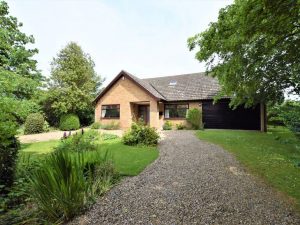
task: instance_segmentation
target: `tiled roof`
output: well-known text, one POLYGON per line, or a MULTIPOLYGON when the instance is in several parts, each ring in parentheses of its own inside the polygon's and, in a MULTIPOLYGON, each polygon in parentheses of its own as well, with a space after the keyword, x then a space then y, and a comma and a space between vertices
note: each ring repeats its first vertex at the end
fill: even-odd
POLYGON ((141 79, 125 71, 121 71, 117 77, 101 92, 95 100, 97 100, 117 81, 120 77, 124 75, 128 77, 153 96, 159 100, 172 101, 198 100, 211 99, 219 92, 220 88, 218 80, 209 76, 205 75, 205 73, 196 73, 180 75, 160 77, 153 78, 141 79))
POLYGON ((133 80, 139 84, 154 96, 160 99, 166 100, 165 99, 156 89, 155 91, 155 89, 150 83, 145 80, 139 78, 127 72, 125 73, 133 79, 133 80))
POLYGON ((219 92, 220 88, 218 81, 210 76, 208 76, 204 73, 193 73, 189 74, 170 76, 153 78, 143 79, 142 80, 152 85, 158 93, 159 92, 167 101, 190 100, 196 100, 211 99, 219 92))

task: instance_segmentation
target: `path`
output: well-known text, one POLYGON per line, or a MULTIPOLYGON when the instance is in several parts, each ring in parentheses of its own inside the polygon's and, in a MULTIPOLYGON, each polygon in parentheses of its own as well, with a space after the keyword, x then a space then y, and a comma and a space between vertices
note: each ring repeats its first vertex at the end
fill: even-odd
POLYGON ((239 224, 300 224, 300 217, 286 203, 280 195, 251 175, 247 174, 231 154, 219 147, 199 140, 195 137, 192 131, 170 131, 159 145, 160 151, 160 158, 139 175, 132 178, 127 178, 98 201, 91 210, 84 215, 74 220, 72 224, 128 224, 132 225, 137 224, 159 224, 163 225, 172 224, 228 224, 232 225, 239 224))
MULTIPOLYGON (((53 140, 58 140, 62 138, 64 133, 64 131, 55 131, 51 132, 37 134, 23 135, 21 135, 18 137, 21 143, 26 143, 39 142, 53 140)), ((99 129, 98 131, 101 133, 107 133, 114 134, 119 136, 123 136, 122 135, 123 132, 120 130, 105 130, 99 129)), ((72 133, 77 132, 81 132, 81 130, 76 130, 78 131, 72 131, 72 133)), ((84 130, 88 130, 90 128, 84 128, 84 130)), ((66 131, 67 135, 69 132, 70 131, 66 131)))

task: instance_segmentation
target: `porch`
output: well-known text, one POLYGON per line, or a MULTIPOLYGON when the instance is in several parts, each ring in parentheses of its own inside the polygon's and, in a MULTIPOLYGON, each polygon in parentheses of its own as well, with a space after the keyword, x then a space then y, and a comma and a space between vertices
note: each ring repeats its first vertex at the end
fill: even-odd
POLYGON ((162 120, 162 113, 159 112, 163 110, 163 104, 158 102, 142 101, 138 101, 140 102, 130 102, 130 106, 131 114, 132 121, 136 121, 140 120, 144 121, 144 123, 151 126, 152 127, 160 128, 161 124, 160 120, 162 120))

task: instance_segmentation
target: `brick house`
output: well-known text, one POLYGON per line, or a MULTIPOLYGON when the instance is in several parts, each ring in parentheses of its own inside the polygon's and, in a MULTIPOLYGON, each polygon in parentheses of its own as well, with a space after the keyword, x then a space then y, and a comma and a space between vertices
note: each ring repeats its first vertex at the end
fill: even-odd
POLYGON ((103 124, 107 124, 114 121, 119 123, 121 129, 126 129, 130 127, 132 122, 140 118, 152 127, 155 127, 160 130, 167 119, 174 124, 182 123, 187 126, 189 125, 185 118, 187 110, 193 108, 197 108, 202 111, 204 128, 231 129, 266 130, 265 109, 264 105, 260 104, 253 108, 239 107, 233 111, 228 105, 230 99, 224 98, 213 104, 213 98, 218 92, 220 88, 217 80, 202 73, 197 73, 144 79, 140 79, 125 71, 121 71, 101 93, 95 98, 95 120, 103 124))

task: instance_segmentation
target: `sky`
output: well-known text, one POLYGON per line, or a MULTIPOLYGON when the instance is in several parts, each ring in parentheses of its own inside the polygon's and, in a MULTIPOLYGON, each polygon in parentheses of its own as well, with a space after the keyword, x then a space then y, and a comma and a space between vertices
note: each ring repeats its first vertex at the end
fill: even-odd
POLYGON ((66 44, 71 41, 77 42, 85 52, 90 54, 96 65, 95 69, 97 73, 106 79, 105 84, 112 80, 121 70, 125 70, 141 78, 200 72, 205 70, 205 64, 198 62, 195 58, 195 52, 190 52, 187 47, 187 39, 192 36, 203 31, 208 28, 209 23, 217 20, 219 10, 234 1, 230 0, 126 0, 71 0, 7 0, 10 10, 10 14, 18 18, 19 22, 23 23, 22 31, 35 37, 35 42, 33 46, 39 49, 39 54, 35 57, 38 62, 38 67, 46 77, 50 75, 50 62, 66 44))

